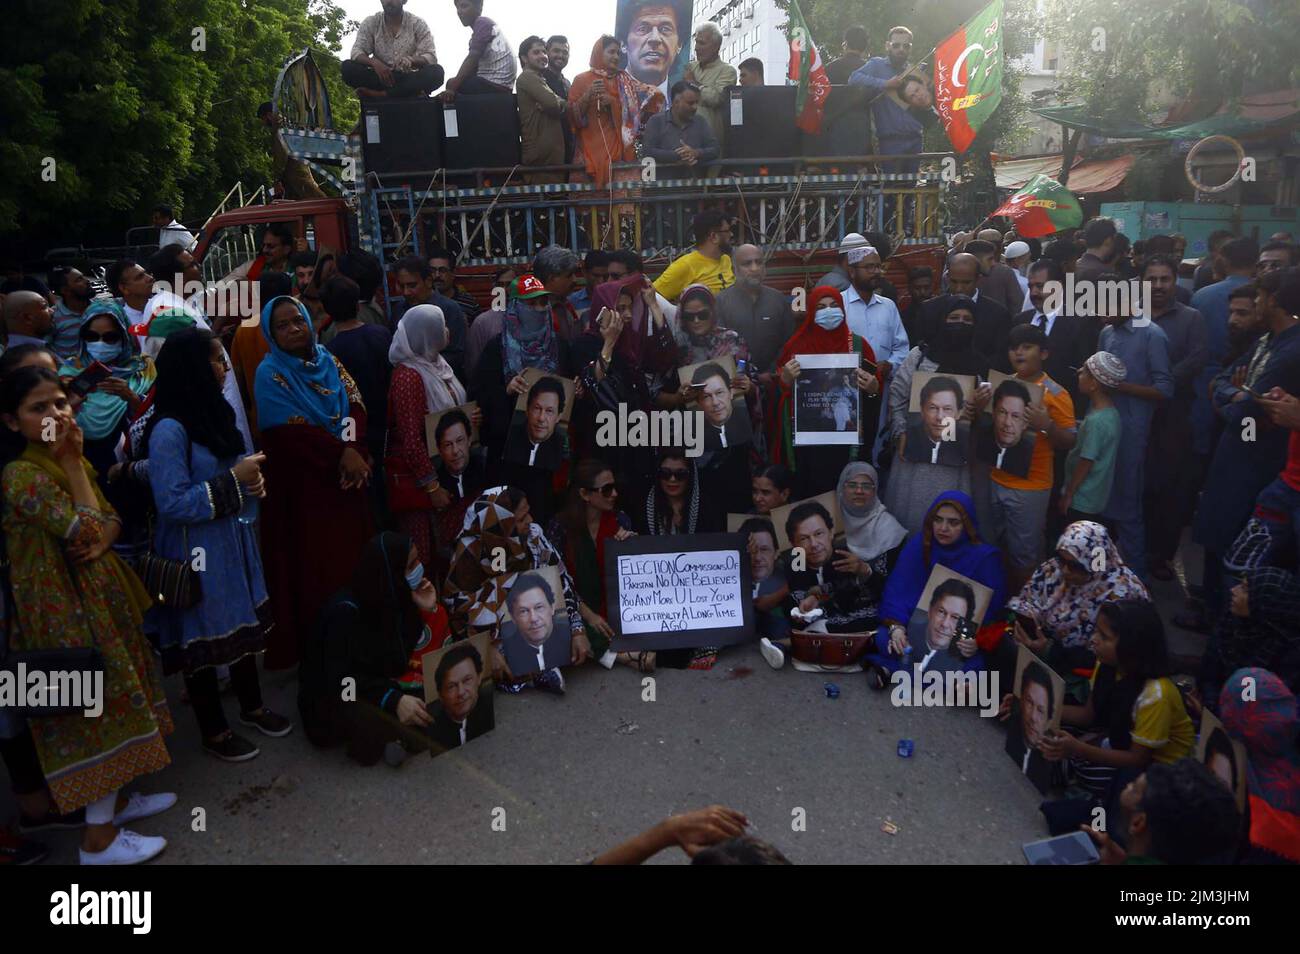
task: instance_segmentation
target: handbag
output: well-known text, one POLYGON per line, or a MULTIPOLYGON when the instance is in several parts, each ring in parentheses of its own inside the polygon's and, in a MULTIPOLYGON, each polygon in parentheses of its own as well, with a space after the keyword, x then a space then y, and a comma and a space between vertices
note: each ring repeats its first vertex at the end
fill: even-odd
POLYGON ((802 662, 823 666, 848 666, 860 661, 874 643, 874 633, 823 633, 794 631, 790 635, 792 656, 802 662))
MULTIPOLYGON (((191 567, 187 525, 182 525, 183 549, 184 559, 165 558, 149 549, 135 560, 134 569, 152 598, 160 605, 171 609, 186 610, 196 605, 202 599, 201 576, 191 567)), ((157 508, 150 508, 148 536, 151 547, 154 539, 154 519, 157 508)), ((192 462, 192 441, 187 446, 187 462, 192 462)))
POLYGON ((393 414, 390 395, 388 402, 388 423, 386 427, 383 454, 384 481, 389 511, 395 514, 428 511, 434 509, 429 492, 420 485, 416 477, 399 455, 389 455, 388 446, 389 433, 395 421, 393 414))

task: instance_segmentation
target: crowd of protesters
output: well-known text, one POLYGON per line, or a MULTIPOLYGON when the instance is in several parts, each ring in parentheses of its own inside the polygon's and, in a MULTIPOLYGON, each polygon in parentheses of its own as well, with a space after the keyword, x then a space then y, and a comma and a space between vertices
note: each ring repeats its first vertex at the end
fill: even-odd
MULTIPOLYGON (((131 864, 157 856, 166 841, 125 827, 174 806, 174 794, 132 792, 138 780, 168 768, 172 713, 160 677, 180 672, 205 752, 240 763, 296 724, 263 703, 260 670, 298 669, 298 723, 315 746, 339 745, 362 765, 418 750, 429 725, 420 656, 488 632, 489 657, 466 650, 503 690, 563 693, 569 667, 708 670, 737 648, 618 652, 604 557, 609 540, 727 532, 735 516, 750 564, 758 651, 771 666, 856 673, 881 691, 912 661, 924 669, 999 672, 1009 686, 1022 647, 1066 681, 1062 730, 1034 741, 1066 802, 1118 807, 1125 824, 1095 838, 1104 860, 1300 862, 1300 580, 1300 271, 1293 237, 1215 236, 1209 255, 1185 276, 1178 235, 1131 243, 1104 217, 1045 244, 993 228, 956 236, 942 269, 911 268, 905 295, 883 278, 890 251, 884 236, 846 235, 832 271, 792 296, 768 285, 763 248, 733 244, 729 217, 710 209, 694 216, 694 249, 652 275, 636 252, 540 248, 528 269, 502 267, 490 302, 457 282, 455 255, 439 248, 389 264, 396 307, 386 309, 385 264, 361 250, 335 255, 274 224, 237 279, 257 285, 261 312, 244 322, 209 318, 202 299, 179 294, 199 273, 185 241, 108 269, 104 294, 73 268, 52 281, 12 275, 3 287, 4 353, 0 358, 5 648, 12 653, 95 648, 104 670, 103 715, 0 713, 0 749, 20 811, 19 831, 0 833, 0 860, 32 861, 44 853, 28 832, 79 826, 82 864, 131 864), (550 569, 571 635, 567 657, 518 674, 500 644, 498 624, 513 580, 550 569), (854 356, 840 387, 856 412, 856 444, 802 442, 797 393, 819 357, 854 356), (704 446, 628 447, 598 439, 599 411, 699 412, 704 446), (1245 814, 1222 783, 1191 758, 1200 711, 1213 711, 1247 756, 1245 814), (1180 685, 1166 631, 1175 625, 1209 635, 1190 685, 1180 685), (1162 620, 1152 593, 1192 571, 1198 547, 1204 567, 1182 613, 1162 620), (803 631, 859 637, 853 659, 810 658, 803 631), (956 575, 928 598, 951 623, 911 626, 936 566, 956 575), (238 728, 230 726, 220 692, 226 680, 238 698, 238 728), (1140 296, 1104 295, 1137 278, 1140 296), (1086 306, 1056 292, 1092 288, 1086 306), (977 615, 971 582, 991 595, 977 615), (350 676, 358 693, 341 699, 338 680, 350 676)), ((603 186, 637 150, 696 166, 718 159, 719 96, 737 72, 719 61, 717 30, 699 29, 687 79, 672 88, 619 67, 621 41, 604 36, 571 86, 561 75, 568 42, 529 36, 516 53, 476 0, 456 0, 471 46, 443 99, 517 90, 530 165, 580 164, 603 186)), ((445 81, 427 25, 389 0, 361 29, 343 77, 365 98, 429 94, 445 81)), ((890 31, 887 57, 866 57, 866 36, 850 29, 834 72, 883 94, 872 109, 880 148, 900 155, 919 151, 921 91, 906 76, 912 34, 890 31)), ((597 861, 640 861, 668 845, 726 844, 713 859, 783 860, 773 848, 743 838, 744 816, 719 807, 665 822, 597 861)), ((158 228, 175 231, 171 210, 159 208, 158 228)))

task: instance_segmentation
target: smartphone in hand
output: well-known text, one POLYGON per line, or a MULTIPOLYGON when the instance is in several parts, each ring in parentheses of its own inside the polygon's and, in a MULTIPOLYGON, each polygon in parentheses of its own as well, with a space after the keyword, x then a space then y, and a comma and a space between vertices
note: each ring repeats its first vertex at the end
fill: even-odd
POLYGON ((94 361, 90 366, 68 382, 66 386, 68 390, 84 399, 102 382, 112 376, 112 371, 108 366, 98 361, 94 361))

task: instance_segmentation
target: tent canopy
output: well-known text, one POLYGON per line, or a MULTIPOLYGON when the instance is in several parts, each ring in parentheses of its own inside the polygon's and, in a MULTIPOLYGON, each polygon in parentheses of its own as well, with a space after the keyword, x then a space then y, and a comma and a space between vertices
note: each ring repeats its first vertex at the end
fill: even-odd
POLYGON ((1090 134, 1110 139, 1163 140, 1197 140, 1214 135, 1243 136, 1261 132, 1283 120, 1294 116, 1295 112, 1273 118, 1248 118, 1239 111, 1221 113, 1196 121, 1168 126, 1154 126, 1146 124, 1105 121, 1097 117, 1088 115, 1083 105, 1032 108, 1033 113, 1045 119, 1073 129, 1081 129, 1090 134))

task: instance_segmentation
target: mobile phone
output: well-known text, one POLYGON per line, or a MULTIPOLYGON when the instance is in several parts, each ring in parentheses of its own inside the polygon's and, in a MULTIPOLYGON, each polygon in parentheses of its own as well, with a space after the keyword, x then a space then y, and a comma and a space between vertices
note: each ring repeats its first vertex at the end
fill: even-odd
POLYGON ((1080 865, 1095 864, 1100 861, 1100 857, 1090 837, 1082 831, 1076 831, 1068 834, 1023 844, 1022 849, 1029 865, 1080 865))
POLYGON ((91 365, 67 383, 66 388, 83 399, 102 382, 113 375, 109 366, 95 360, 91 365))
POLYGON ((739 357, 736 361, 737 374, 740 375, 746 374, 747 370, 747 360, 739 357))
POLYGON ((1039 636, 1038 623, 1032 616, 1018 614, 1013 611, 1008 611, 1008 621, 1014 631, 1015 626, 1018 622, 1028 638, 1036 640, 1039 636))
POLYGON ((861 362, 861 368, 869 373, 873 375, 877 373, 878 369, 878 365, 874 362, 864 356, 861 362))

